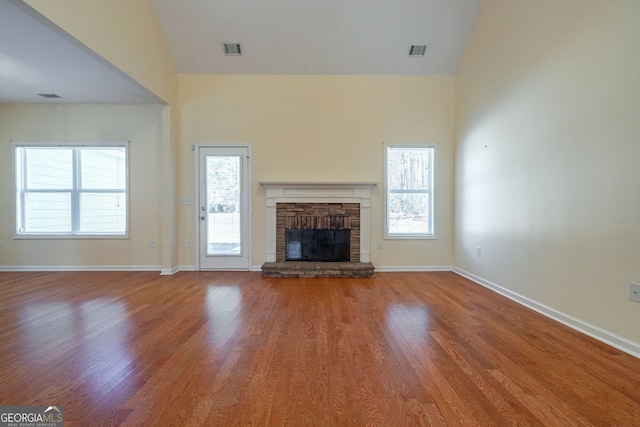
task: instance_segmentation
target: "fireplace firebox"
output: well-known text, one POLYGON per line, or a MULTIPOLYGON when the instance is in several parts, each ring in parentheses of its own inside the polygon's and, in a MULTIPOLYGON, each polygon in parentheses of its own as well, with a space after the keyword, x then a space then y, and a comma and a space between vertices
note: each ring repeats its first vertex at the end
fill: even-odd
POLYGON ((307 261, 330 262, 348 262, 350 259, 350 229, 344 229, 333 230, 328 229, 286 229, 286 261, 307 261))

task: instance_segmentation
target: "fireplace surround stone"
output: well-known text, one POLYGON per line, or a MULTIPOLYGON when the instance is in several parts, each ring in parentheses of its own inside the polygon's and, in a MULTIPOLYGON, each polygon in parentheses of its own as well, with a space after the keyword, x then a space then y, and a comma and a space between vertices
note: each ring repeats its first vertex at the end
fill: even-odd
POLYGON ((295 202, 293 203, 277 203, 276 208, 276 261, 286 261, 286 230, 293 229, 303 229, 308 230, 327 229, 332 230, 347 229, 351 230, 350 241, 350 262, 360 262, 360 208, 358 203, 321 203, 295 202))

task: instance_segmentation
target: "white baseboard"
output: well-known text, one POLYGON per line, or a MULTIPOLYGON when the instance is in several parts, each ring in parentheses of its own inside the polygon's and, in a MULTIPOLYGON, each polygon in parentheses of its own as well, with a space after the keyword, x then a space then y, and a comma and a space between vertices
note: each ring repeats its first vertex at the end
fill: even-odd
POLYGON ((164 269, 161 269, 160 275, 172 275, 177 273, 182 270, 180 266, 176 266, 168 269, 162 268, 164 269))
POLYGON ((430 266, 426 265, 412 266, 378 266, 374 265, 375 272, 432 272, 453 271, 453 267, 445 265, 434 265, 430 266))
POLYGON ((76 266, 72 265, 20 265, 18 266, 0 266, 0 272, 57 272, 90 271, 162 271, 162 266, 158 265, 80 265, 76 266))
POLYGON ((640 358, 640 344, 627 339, 588 323, 578 319, 519 294, 459 268, 454 267, 452 271, 474 282, 506 297, 539 313, 571 328, 635 357, 640 358))
MULTIPOLYGON (((182 265, 169 269, 162 269, 160 275, 172 275, 182 271, 198 271, 195 265, 182 265)), ((251 266, 250 271, 261 271, 261 265, 255 266, 251 266)), ((203 270, 204 271, 244 271, 242 270, 228 270, 224 269, 216 270, 207 270, 203 270)))

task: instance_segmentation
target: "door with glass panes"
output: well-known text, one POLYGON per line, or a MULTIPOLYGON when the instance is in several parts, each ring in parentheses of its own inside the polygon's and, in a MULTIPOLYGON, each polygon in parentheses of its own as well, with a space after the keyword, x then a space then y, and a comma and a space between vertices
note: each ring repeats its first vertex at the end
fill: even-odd
POLYGON ((249 220, 250 216, 249 189, 249 147, 245 145, 239 146, 198 146, 198 233, 199 239, 198 252, 199 269, 217 269, 248 270, 250 266, 250 243, 249 220))

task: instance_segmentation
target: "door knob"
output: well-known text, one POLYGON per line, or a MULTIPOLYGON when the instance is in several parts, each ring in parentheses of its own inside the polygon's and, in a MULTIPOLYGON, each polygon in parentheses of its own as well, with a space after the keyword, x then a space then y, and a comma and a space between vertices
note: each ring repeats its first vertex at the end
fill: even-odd
POLYGON ((205 220, 207 218, 205 216, 201 216, 200 218, 201 220, 205 220))

